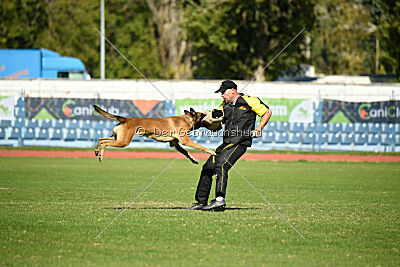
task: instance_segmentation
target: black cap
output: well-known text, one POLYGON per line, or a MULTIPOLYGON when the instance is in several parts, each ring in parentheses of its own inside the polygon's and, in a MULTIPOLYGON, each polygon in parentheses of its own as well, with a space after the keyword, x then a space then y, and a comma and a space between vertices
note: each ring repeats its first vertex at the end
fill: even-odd
POLYGON ((214 92, 217 93, 223 93, 227 90, 232 88, 237 90, 237 86, 233 81, 229 80, 224 80, 226 81, 223 81, 220 87, 217 91, 214 92))

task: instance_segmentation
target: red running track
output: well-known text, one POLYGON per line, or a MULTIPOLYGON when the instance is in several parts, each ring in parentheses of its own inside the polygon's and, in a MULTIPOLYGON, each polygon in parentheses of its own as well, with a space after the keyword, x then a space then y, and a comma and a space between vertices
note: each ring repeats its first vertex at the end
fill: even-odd
MULTIPOLYGON (((335 162, 339 161, 346 162, 400 162, 400 156, 372 155, 358 155, 312 154, 289 154, 267 153, 246 153, 241 158, 241 160, 253 160, 276 161, 331 161, 335 162)), ((71 158, 95 158, 94 151, 71 151, 49 150, 0 150, 0 157, 48 157, 71 158)), ((105 151, 104 156, 105 159, 110 158, 153 158, 168 159, 172 158, 183 159, 186 158, 181 154, 177 152, 140 152, 118 151, 105 151)), ((196 159, 205 159, 209 157, 209 154, 205 153, 191 153, 196 159)))

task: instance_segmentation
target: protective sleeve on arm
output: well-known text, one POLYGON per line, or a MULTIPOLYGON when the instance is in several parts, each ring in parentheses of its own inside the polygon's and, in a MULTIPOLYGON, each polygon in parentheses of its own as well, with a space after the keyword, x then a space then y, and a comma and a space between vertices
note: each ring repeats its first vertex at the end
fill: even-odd
POLYGON ((248 104, 251 108, 258 116, 262 117, 266 112, 269 108, 266 104, 265 104, 257 97, 255 97, 243 95, 243 98, 248 104))

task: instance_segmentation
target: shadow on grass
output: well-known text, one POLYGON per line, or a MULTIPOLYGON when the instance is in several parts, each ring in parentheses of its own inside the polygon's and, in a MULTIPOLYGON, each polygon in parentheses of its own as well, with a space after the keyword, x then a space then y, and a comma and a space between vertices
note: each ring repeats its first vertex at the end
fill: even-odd
MULTIPOLYGON (((125 209, 136 210, 187 210, 187 207, 129 207, 125 209)), ((262 207, 226 207, 222 209, 212 210, 214 212, 222 212, 226 210, 255 210, 262 209, 262 207)), ((111 209, 122 210, 126 208, 124 207, 106 207, 103 209, 111 209)))

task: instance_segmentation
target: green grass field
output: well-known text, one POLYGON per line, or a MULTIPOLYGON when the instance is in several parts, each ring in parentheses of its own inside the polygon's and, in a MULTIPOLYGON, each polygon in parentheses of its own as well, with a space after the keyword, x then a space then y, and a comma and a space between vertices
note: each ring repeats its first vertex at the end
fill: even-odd
POLYGON ((227 201, 228 205, 224 212, 185 211, 192 203, 201 167, 193 165, 187 160, 177 160, 96 240, 98 233, 172 160, 152 159, 107 159, 101 164, 95 159, 4 158, 0 158, 0 265, 166 265, 170 266, 197 265, 229 266, 280 265, 327 265, 398 266, 400 259, 400 163, 251 162, 239 161, 235 166, 267 199, 275 205, 307 239, 303 239, 232 169, 230 173, 227 201))

